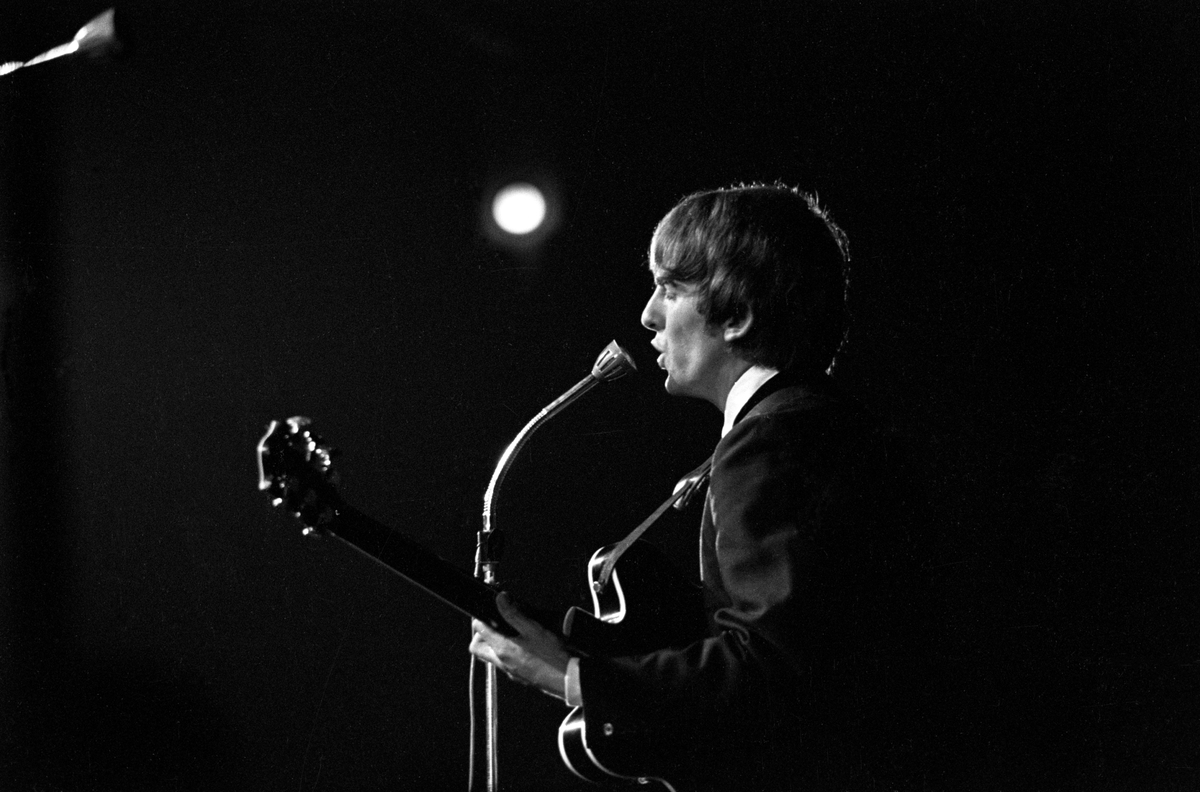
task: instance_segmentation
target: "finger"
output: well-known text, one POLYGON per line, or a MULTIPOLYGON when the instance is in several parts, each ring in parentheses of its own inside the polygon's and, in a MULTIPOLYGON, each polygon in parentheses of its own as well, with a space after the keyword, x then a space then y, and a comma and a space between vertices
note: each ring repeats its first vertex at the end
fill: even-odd
POLYGON ((482 641, 472 641, 469 650, 471 654, 481 660, 493 665, 499 665, 499 660, 492 646, 482 641))
POLYGON ((540 628, 541 625, 529 618, 513 601, 510 595, 502 591, 496 598, 497 609, 504 620, 523 634, 528 633, 531 629, 540 628))
POLYGON ((481 629, 473 631, 470 635, 470 648, 474 649, 476 647, 485 646, 490 646, 498 641, 501 636, 492 630, 488 629, 486 625, 480 625, 481 629))
POLYGON ((482 642, 478 643, 473 643, 470 649, 471 653, 478 659, 491 665, 503 672, 509 679, 524 684, 530 684, 516 674, 513 669, 508 668, 501 659, 493 646, 482 642))
POLYGON ((481 636, 484 640, 493 641, 501 637, 501 635, 483 622, 477 621, 473 621, 472 626, 474 635, 481 636))

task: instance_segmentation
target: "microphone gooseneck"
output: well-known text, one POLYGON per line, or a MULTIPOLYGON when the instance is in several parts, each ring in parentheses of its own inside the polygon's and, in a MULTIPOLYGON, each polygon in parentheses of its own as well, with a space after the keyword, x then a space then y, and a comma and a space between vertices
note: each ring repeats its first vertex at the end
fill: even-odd
MULTIPOLYGON (((520 450, 536 429, 560 412, 600 382, 611 382, 636 369, 636 365, 627 352, 614 340, 603 349, 597 358, 589 375, 544 408, 528 422, 502 454, 484 495, 483 518, 483 534, 491 534, 494 528, 495 499, 504 478, 520 450)), ((487 549, 481 541, 481 552, 477 552, 476 576, 487 571, 485 567, 496 562, 488 557, 487 549)))

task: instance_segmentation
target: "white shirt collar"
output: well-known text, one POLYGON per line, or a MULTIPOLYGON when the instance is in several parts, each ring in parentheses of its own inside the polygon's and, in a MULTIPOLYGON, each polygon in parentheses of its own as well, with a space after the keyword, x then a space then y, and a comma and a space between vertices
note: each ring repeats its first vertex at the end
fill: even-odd
POLYGON ((740 376, 731 389, 727 397, 724 412, 724 423, 721 434, 722 438, 730 431, 736 420, 739 413, 759 388, 779 372, 775 369, 758 366, 752 366, 740 376))

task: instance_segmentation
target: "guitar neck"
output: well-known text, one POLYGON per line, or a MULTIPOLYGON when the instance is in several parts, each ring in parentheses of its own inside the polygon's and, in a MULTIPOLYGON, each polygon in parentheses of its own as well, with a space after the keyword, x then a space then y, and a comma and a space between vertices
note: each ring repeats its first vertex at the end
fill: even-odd
POLYGON ((496 591, 479 580, 426 549, 399 531, 384 525, 348 506, 342 505, 336 509, 333 521, 322 527, 337 538, 469 617, 478 619, 504 635, 515 635, 516 631, 500 616, 495 603, 496 591))

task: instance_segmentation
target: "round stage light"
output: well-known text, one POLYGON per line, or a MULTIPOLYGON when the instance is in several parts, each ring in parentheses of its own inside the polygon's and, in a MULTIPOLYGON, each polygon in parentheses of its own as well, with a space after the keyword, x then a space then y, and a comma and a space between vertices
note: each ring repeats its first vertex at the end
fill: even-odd
POLYGON ((496 192, 492 202, 492 216, 497 226, 507 233, 519 236, 529 234, 538 229, 546 218, 547 208, 546 198, 538 188, 532 184, 524 182, 510 183, 496 192))

